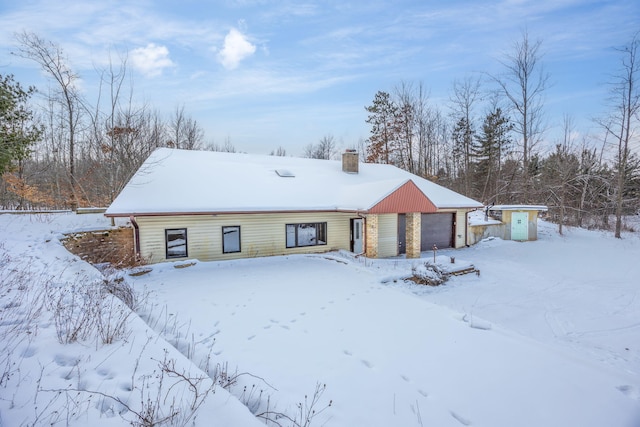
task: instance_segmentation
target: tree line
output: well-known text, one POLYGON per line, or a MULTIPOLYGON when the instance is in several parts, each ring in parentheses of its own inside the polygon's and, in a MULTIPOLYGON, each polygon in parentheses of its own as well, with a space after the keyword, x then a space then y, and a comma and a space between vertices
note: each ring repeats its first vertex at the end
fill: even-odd
POLYGON ((159 147, 167 147, 235 152, 235 148, 228 138, 223 144, 205 143, 203 128, 185 112, 184 106, 177 106, 169 117, 165 117, 146 103, 136 99, 127 66, 127 58, 123 57, 99 70, 100 84, 90 103, 80 90, 80 77, 71 69, 61 46, 31 33, 24 32, 16 35, 17 49, 11 54, 33 61, 48 78, 49 88, 44 92, 32 87, 25 89, 10 75, 0 76, 0 209, 73 209, 84 206, 108 206, 152 151, 159 147))
MULTIPOLYGON (((638 34, 619 50, 617 73, 610 79, 610 97, 602 103, 608 114, 596 120, 600 131, 592 135, 580 135, 571 116, 563 116, 561 137, 549 144, 544 101, 550 78, 544 67, 540 40, 531 41, 526 31, 501 62, 504 73, 497 75, 481 74, 454 81, 446 105, 434 105, 423 83, 400 82, 392 91, 378 91, 366 109, 370 134, 356 143, 363 161, 392 164, 487 204, 543 204, 549 206, 551 218, 560 224, 606 227, 614 216, 616 236, 620 237, 623 216, 640 211, 640 160, 638 156, 640 111, 637 52, 640 41, 638 34)), ((223 144, 205 143, 203 129, 179 105, 168 118, 134 97, 126 56, 98 71, 101 80, 92 105, 79 89, 79 76, 70 68, 61 46, 25 31, 16 36, 18 48, 12 54, 33 61, 49 79, 49 89, 35 100, 36 88, 24 88, 10 75, 0 75, 0 205, 1 209, 66 208, 109 205, 154 148, 168 147, 236 152, 229 138, 223 144)), ((339 144, 330 133, 306 147, 302 156, 321 159, 336 158, 339 144)), ((287 155, 281 146, 270 154, 287 155)))
POLYGON ((627 45, 618 50, 620 61, 615 75, 611 78, 609 98, 602 104, 608 115, 595 119, 600 131, 592 135, 580 135, 571 116, 565 115, 562 119, 561 136, 551 143, 547 143, 548 123, 545 119, 544 98, 550 79, 543 66, 540 40, 532 41, 525 31, 501 63, 504 73, 497 76, 485 74, 454 81, 448 105, 443 107, 432 104, 422 84, 402 82, 391 91, 378 91, 370 105, 366 106, 371 135, 361 143, 365 161, 391 164, 436 182, 486 204, 536 204, 548 206, 551 219, 558 222, 560 233, 564 224, 609 228, 610 217, 615 217, 615 236, 620 237, 624 215, 640 214, 640 169, 638 125, 640 121, 640 92, 638 88, 639 67, 637 53, 640 41, 637 33, 627 45))

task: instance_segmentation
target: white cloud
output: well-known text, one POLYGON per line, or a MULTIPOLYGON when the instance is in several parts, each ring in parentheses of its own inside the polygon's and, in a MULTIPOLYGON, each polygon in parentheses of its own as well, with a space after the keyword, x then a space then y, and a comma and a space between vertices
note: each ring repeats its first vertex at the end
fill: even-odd
POLYGON ((143 74, 148 77, 154 77, 160 75, 165 68, 174 66, 174 64, 169 57, 169 51, 166 46, 158 46, 153 43, 149 43, 146 47, 136 48, 130 54, 132 66, 143 74))
POLYGON ((218 60, 225 68, 230 70, 236 68, 242 60, 254 54, 256 50, 256 46, 250 43, 242 33, 233 27, 225 37, 223 49, 217 55, 218 60))

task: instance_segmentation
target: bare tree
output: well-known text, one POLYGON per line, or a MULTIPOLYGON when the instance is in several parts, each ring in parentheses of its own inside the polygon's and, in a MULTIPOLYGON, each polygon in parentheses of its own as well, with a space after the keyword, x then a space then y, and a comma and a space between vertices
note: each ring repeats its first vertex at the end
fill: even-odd
POLYGON ((412 173, 416 173, 416 159, 414 145, 418 121, 417 111, 418 109, 418 101, 415 95, 412 83, 402 82, 399 86, 395 88, 394 94, 396 99, 397 111, 395 128, 397 133, 397 149, 399 161, 398 166, 412 173))
POLYGON ((499 92, 507 98, 512 109, 512 122, 514 126, 514 130, 520 137, 520 143, 522 147, 523 186, 525 202, 529 197, 528 191, 529 163, 534 149, 540 141, 545 130, 543 109, 544 105, 544 92, 549 86, 550 75, 546 73, 541 62, 542 56, 540 49, 542 40, 530 41, 528 31, 523 31, 521 40, 514 43, 513 52, 505 55, 505 59, 501 62, 506 71, 501 77, 491 77, 498 84, 499 92))
POLYGON ((41 68, 55 83, 56 89, 52 94, 52 98, 61 105, 65 116, 64 124, 67 132, 68 164, 68 174, 71 187, 70 198, 70 204, 73 210, 78 206, 77 185, 75 167, 75 139, 80 118, 80 113, 82 102, 76 85, 78 77, 67 64, 67 60, 60 46, 44 39, 33 33, 25 32, 15 35, 19 46, 17 51, 13 54, 36 62, 41 68))
POLYGON ((328 135, 323 136, 317 144, 308 144, 305 148, 303 153, 303 157, 309 158, 329 160, 333 158, 336 154, 337 150, 335 139, 332 135, 328 134, 328 135))
POLYGON ((271 156, 275 156, 284 157, 286 156, 286 151, 284 147, 280 146, 275 150, 272 150, 270 153, 271 156))
POLYGON ((624 196, 625 186, 628 180, 628 164, 630 155, 631 143, 636 134, 640 116, 640 92, 638 88, 638 74, 640 67, 637 56, 640 39, 640 31, 632 37, 629 44, 621 48, 617 49, 621 55, 621 62, 618 74, 612 78, 611 97, 612 112, 608 120, 599 122, 605 129, 607 134, 614 138, 617 150, 615 168, 616 172, 615 199, 615 214, 616 218, 615 233, 615 238, 621 238, 623 207, 625 203, 624 196))
POLYGON ((480 78, 467 77, 462 80, 454 80, 452 93, 450 96, 450 106, 455 122, 453 138, 454 146, 454 157, 459 158, 460 170, 458 172, 463 176, 463 193, 467 195, 471 195, 471 168, 472 148, 475 132, 475 124, 474 110, 477 104, 481 100, 480 85, 480 78))
POLYGON ((221 145, 214 142, 210 142, 206 147, 205 149, 209 151, 220 152, 235 153, 237 152, 235 147, 231 141, 230 137, 226 137, 224 144, 221 145))
POLYGON ((563 227, 567 220, 568 215, 567 210, 573 205, 580 193, 579 188, 580 161, 578 157, 575 153, 574 128, 573 120, 570 116, 565 114, 563 121, 563 137, 562 142, 556 145, 556 149, 543 163, 543 168, 546 169, 546 176, 544 182, 544 186, 545 190, 550 196, 557 212, 558 231, 561 236, 563 233, 563 227))
POLYGON ((327 134, 321 138, 318 144, 319 153, 321 153, 323 159, 329 160, 333 158, 336 154, 337 150, 336 141, 333 135, 327 134))
POLYGON ((173 139, 169 145, 172 145, 176 148, 191 150, 201 149, 204 133, 198 124, 197 121, 186 115, 183 105, 179 107, 176 107, 169 126, 169 131, 173 139))

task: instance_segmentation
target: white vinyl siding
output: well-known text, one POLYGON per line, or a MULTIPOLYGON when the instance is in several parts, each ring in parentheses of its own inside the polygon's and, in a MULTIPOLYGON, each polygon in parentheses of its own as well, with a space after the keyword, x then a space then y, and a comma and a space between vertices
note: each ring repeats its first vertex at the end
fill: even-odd
POLYGON ((328 212, 313 213, 251 214, 194 215, 135 217, 139 227, 141 257, 151 263, 165 261, 165 229, 186 228, 188 236, 188 257, 203 260, 218 260, 277 255, 325 252, 335 250, 350 250, 350 220, 353 216, 353 213, 328 212), (323 245, 291 248, 286 247, 286 224, 315 223, 326 222, 327 244, 323 245), (241 227, 241 252, 223 254, 222 227, 237 226, 241 227))
POLYGON ((466 246, 466 237, 467 225, 466 227, 467 210, 457 210, 456 213, 456 219, 454 239, 454 248, 460 248, 466 246))
POLYGON ((398 215, 394 213, 392 214, 378 214, 378 257, 382 258, 394 256, 398 255, 398 237, 397 233, 398 221, 398 215))

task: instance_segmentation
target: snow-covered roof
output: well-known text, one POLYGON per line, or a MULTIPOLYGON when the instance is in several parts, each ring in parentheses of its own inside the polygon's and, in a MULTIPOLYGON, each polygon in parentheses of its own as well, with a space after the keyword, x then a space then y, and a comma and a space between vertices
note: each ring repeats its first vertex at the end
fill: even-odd
POLYGON ((312 211, 366 211, 411 179, 437 208, 473 208, 482 207, 480 203, 434 183, 390 165, 359 163, 359 173, 343 173, 341 161, 337 161, 271 156, 160 148, 153 152, 113 202, 106 212, 106 216, 125 216, 138 214, 232 212, 312 211))
POLYGON ((475 210, 477 211, 472 211, 468 213, 468 226, 489 225, 495 225, 502 224, 502 222, 485 214, 483 210, 475 210))
POLYGON ((539 211, 547 211, 549 207, 542 205, 493 205, 488 209, 495 211, 500 210, 504 211, 521 210, 534 211, 532 210, 539 211))

